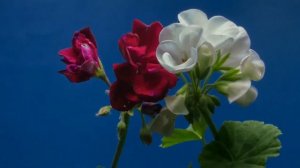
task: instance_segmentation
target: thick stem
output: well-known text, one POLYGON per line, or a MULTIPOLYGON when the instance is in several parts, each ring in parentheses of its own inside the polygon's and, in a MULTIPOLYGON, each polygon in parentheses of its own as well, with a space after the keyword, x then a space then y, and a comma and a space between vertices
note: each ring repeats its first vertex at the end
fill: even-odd
POLYGON ((120 119, 125 123, 125 128, 124 132, 120 134, 119 140, 118 144, 117 149, 114 156, 111 168, 117 168, 119 159, 121 155, 123 147, 125 143, 127 135, 127 131, 128 129, 130 116, 125 112, 122 113, 126 113, 121 116, 124 118, 120 119))
POLYGON ((201 109, 202 116, 203 116, 211 131, 213 135, 215 140, 216 140, 218 135, 218 131, 213 121, 212 120, 208 110, 206 109, 202 110, 201 109))

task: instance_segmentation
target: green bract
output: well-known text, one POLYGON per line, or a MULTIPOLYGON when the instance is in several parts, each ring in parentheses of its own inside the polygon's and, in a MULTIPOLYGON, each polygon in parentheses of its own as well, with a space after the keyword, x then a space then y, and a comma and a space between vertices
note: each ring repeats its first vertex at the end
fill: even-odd
POLYGON ((171 136, 166 136, 162 138, 162 145, 161 143, 160 147, 165 148, 181 143, 191 141, 197 140, 201 140, 202 138, 202 136, 200 135, 192 129, 192 127, 191 126, 186 129, 175 129, 173 132, 171 136))
POLYGON ((202 168, 263 168, 266 166, 266 162, 269 157, 275 157, 279 155, 279 151, 281 147, 281 144, 278 138, 279 135, 281 135, 281 131, 276 127, 272 125, 268 124, 264 124, 263 122, 253 121, 238 122, 236 121, 228 121, 230 122, 225 122, 220 131, 216 140, 205 146, 203 151, 199 158, 200 162, 202 168))

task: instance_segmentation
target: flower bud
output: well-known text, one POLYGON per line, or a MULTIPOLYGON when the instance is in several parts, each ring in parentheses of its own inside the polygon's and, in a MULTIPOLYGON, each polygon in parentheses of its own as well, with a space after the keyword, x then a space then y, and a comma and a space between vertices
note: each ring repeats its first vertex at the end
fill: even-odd
POLYGON ((89 28, 85 28, 75 33, 73 37, 72 43, 72 47, 63 49, 59 51, 59 55, 62 56, 62 61, 67 64, 66 69, 61 71, 60 72, 60 73, 65 75, 71 82, 77 83, 81 82, 86 81, 95 76, 98 70, 99 69, 103 69, 100 64, 99 57, 97 50, 97 46, 95 38, 89 28))
POLYGON ((207 75, 209 67, 211 67, 214 62, 216 53, 213 47, 210 43, 206 42, 205 42, 197 49, 198 55, 198 59, 197 74, 199 78, 199 79, 203 79, 207 75))
POLYGON ((140 130, 140 138, 143 143, 147 145, 150 145, 152 142, 152 138, 151 131, 146 127, 142 128, 140 130))
POLYGON ((120 139, 125 135, 126 131, 126 123, 124 121, 120 120, 117 126, 118 134, 118 139, 120 139))
POLYGON ((96 115, 97 117, 101 116, 105 116, 109 114, 112 108, 111 106, 104 106, 101 108, 100 109, 96 115))

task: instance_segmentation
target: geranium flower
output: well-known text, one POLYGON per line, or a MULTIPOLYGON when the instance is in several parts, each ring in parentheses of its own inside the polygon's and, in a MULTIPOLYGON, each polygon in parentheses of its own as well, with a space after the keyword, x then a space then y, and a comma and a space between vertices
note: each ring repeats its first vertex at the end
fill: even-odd
POLYGON ((178 23, 174 23, 164 28, 160 34, 160 38, 159 39, 160 43, 157 49, 157 58, 162 66, 167 70, 172 73, 176 73, 185 72, 192 70, 196 64, 198 60, 198 56, 197 49, 202 32, 202 28, 193 26, 186 26, 182 24, 178 23))
POLYGON ((59 72, 63 74, 72 82, 76 83, 85 81, 96 75, 97 71, 101 71, 101 64, 98 55, 96 41, 90 29, 89 28, 85 28, 75 33, 73 37, 72 43, 72 47, 70 48, 63 49, 59 51, 59 55, 60 55, 64 58, 61 60, 67 64, 66 70, 63 70, 59 72))
POLYGON ((177 81, 177 77, 167 71, 159 64, 155 53, 158 43, 159 34, 162 29, 162 25, 158 22, 155 22, 148 26, 136 19, 133 24, 133 28, 132 32, 125 34, 119 41, 119 46, 122 54, 127 62, 120 64, 115 64, 114 69, 117 79, 117 80, 112 86, 110 90, 110 100, 113 108, 122 111, 130 110, 136 105, 142 102, 155 102, 164 98, 170 88, 174 87, 177 81), (119 89, 125 87, 121 85, 126 85, 126 89, 119 89))
MULTIPOLYGON (((198 27, 204 29, 200 39, 198 41, 198 45, 202 46, 202 42, 211 44, 215 51, 220 51, 222 55, 230 54, 229 58, 226 61, 223 65, 225 67, 239 68, 241 72, 242 80, 234 82, 229 82, 221 87, 219 88, 222 93, 226 92, 229 102, 236 102, 240 104, 245 105, 249 104, 254 101, 257 96, 257 90, 251 87, 251 80, 259 80, 263 78, 265 69, 265 65, 258 55, 254 50, 250 49, 250 39, 248 34, 244 28, 237 25, 223 16, 215 16, 208 19, 205 13, 199 10, 195 9, 191 9, 182 12, 178 14, 178 19, 181 25, 188 27, 198 27)), ((173 29, 172 32, 176 32, 173 29)))

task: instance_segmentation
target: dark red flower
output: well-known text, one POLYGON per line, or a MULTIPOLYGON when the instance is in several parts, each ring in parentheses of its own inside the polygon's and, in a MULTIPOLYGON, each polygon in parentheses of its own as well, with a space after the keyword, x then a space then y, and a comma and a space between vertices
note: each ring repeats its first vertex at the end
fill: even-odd
POLYGON ((67 65, 66 69, 61 71, 59 72, 63 74, 72 82, 76 82, 74 83, 82 82, 88 80, 92 77, 95 76, 96 72, 100 67, 99 57, 98 57, 96 41, 90 29, 89 28, 85 28, 75 33, 73 37, 72 43, 72 47, 70 48, 63 49, 59 51, 59 55, 63 57, 62 61, 66 63, 67 65))
POLYGON ((122 54, 127 62, 120 64, 115 64, 114 69, 117 79, 117 80, 112 86, 110 90, 110 100, 113 108, 122 111, 126 111, 132 109, 136 105, 142 102, 156 102, 164 98, 170 88, 175 87, 178 78, 164 69, 159 63, 156 57, 156 51, 159 41, 159 34, 163 27, 159 22, 155 22, 148 26, 143 23, 139 20, 134 20, 132 32, 123 35, 119 41, 119 47, 122 54), (131 98, 128 98, 129 94, 131 98))

